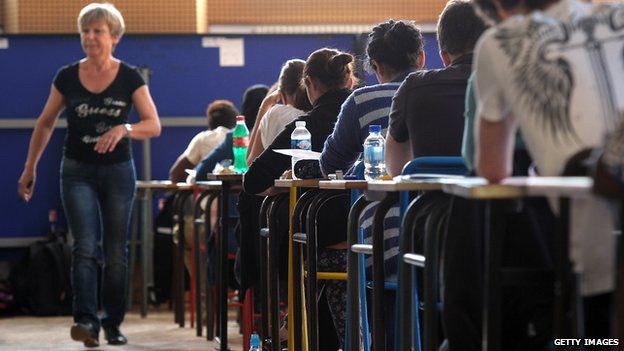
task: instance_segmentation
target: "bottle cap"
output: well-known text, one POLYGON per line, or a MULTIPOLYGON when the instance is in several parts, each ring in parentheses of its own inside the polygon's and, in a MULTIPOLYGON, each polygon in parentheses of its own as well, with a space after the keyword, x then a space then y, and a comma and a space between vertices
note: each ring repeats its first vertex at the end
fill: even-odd
POLYGON ((381 131, 381 126, 379 125, 369 125, 369 133, 380 133, 381 131))
POLYGON ((260 342, 259 335, 255 333, 254 332, 251 336, 250 342, 250 346, 253 347, 260 347, 260 342))
POLYGON ((304 121, 296 121, 295 123, 296 127, 304 127, 306 126, 306 122, 304 121))
POLYGON ((240 115, 236 116, 236 121, 239 122, 244 122, 245 120, 245 116, 243 115, 240 115))

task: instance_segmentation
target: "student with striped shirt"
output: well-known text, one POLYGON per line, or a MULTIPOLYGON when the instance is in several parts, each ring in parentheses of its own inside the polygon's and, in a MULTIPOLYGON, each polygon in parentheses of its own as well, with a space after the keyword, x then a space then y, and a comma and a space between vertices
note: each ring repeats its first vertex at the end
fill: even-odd
MULTIPOLYGON (((382 125, 382 134, 386 133, 393 96, 403 80, 411 73, 424 67, 425 60, 423 39, 420 31, 413 22, 389 20, 376 26, 369 35, 367 50, 367 65, 377 77, 379 84, 363 87, 354 91, 343 104, 333 132, 326 141, 320 159, 321 170, 326 175, 339 170, 348 173, 363 151, 363 143, 368 134, 368 125, 382 125)), ((385 251, 384 257, 387 277, 396 276, 396 258, 398 253, 399 213, 398 207, 394 207, 387 213, 384 225, 385 251)), ((367 243, 371 243, 372 219, 377 203, 375 202, 365 210, 360 224, 364 231, 367 243)), ((388 307, 387 323, 388 335, 392 335, 394 308, 388 307)), ((392 306, 395 297, 391 295, 387 296, 388 306, 392 306)), ((387 349, 392 349, 392 338, 388 338, 389 342, 387 349)), ((369 258, 366 263, 369 267, 372 263, 369 258)))
POLYGON ((367 65, 377 77, 379 84, 363 87, 355 90, 348 98, 342 106, 335 128, 325 143, 320 160, 321 171, 326 175, 339 170, 347 173, 363 151, 363 143, 368 134, 368 126, 374 124, 382 126, 382 134, 386 133, 392 98, 406 76, 415 71, 424 67, 425 60, 423 39, 420 31, 413 22, 389 20, 376 26, 369 35, 367 50, 367 65))

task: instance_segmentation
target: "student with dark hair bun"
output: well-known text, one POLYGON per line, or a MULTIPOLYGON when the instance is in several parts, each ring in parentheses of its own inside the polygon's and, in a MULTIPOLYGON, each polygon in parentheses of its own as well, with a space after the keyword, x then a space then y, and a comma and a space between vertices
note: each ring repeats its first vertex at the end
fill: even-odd
MULTIPOLYGON (((273 151, 277 149, 289 149, 291 145, 291 134, 294 130, 296 121, 306 121, 306 127, 311 134, 312 150, 320 152, 326 139, 332 131, 342 104, 350 94, 355 80, 353 73, 354 59, 352 55, 334 49, 324 48, 312 53, 307 60, 303 70, 303 82, 309 100, 312 104, 312 109, 304 115, 291 122, 255 160, 244 177, 244 188, 247 193, 266 195, 271 194, 274 181, 291 168, 291 158, 273 151)), ((348 201, 337 201, 329 204, 321 210, 318 223, 318 270, 346 270, 346 256, 343 251, 346 246, 346 222, 349 206, 348 201), (336 221, 335 218, 343 218, 343 221, 336 221)), ((323 290, 340 343, 344 340, 346 285, 338 281, 327 281, 323 290)), ((331 342, 335 339, 329 329, 325 333, 323 328, 331 327, 331 323, 321 323, 319 325, 319 348, 323 350, 336 349, 340 346, 331 342)), ((282 241, 287 240, 288 227, 287 209, 280 214, 280 222, 286 224, 278 228, 282 241)), ((322 312, 326 305, 320 305, 319 310, 319 321, 323 318, 322 312)), ((281 257, 288 257, 285 252, 281 257)))
POLYGON ((323 48, 312 53, 307 60, 303 70, 303 76, 302 80, 309 100, 312 104, 312 110, 288 124, 285 128, 273 141, 263 153, 258 156, 245 176, 244 183, 245 189, 248 193, 265 195, 269 193, 275 179, 279 178, 285 171, 291 169, 290 157, 276 153, 273 149, 289 149, 291 145, 290 136, 295 127, 295 121, 306 121, 306 127, 312 135, 312 150, 318 152, 322 151, 323 144, 332 131, 342 104, 349 95, 356 78, 353 73, 354 67, 354 57, 350 54, 333 49, 323 48))
POLYGON ((367 55, 367 65, 376 76, 380 84, 360 88, 354 91, 344 104, 332 134, 327 140, 324 146, 320 161, 322 172, 327 175, 341 169, 345 174, 350 169, 363 150, 363 143, 368 134, 368 126, 372 124, 382 125, 382 134, 387 130, 388 118, 393 95, 407 75, 423 67, 425 60, 422 34, 413 22, 389 20, 376 26, 368 36, 367 55))
MULTIPOLYGON (((393 95, 407 75, 423 67, 425 60, 422 34, 413 22, 389 20, 375 26, 368 37, 366 66, 375 74, 379 84, 363 87, 355 90, 344 103, 332 134, 325 143, 320 160, 322 172, 326 175, 340 170, 344 173, 348 173, 363 151, 363 143, 368 134, 368 125, 381 125, 384 135, 387 129, 389 115, 393 95)), ((398 207, 389 211, 385 221, 385 253, 386 271, 390 277, 396 271, 396 260, 398 241, 398 207)), ((360 222, 370 224, 363 226, 365 237, 370 238, 372 221, 367 221, 373 214, 376 207, 376 203, 366 210, 360 222)), ((389 314, 385 324, 390 334, 393 327, 391 314, 395 312, 393 306, 394 296, 387 296, 389 314)), ((392 349, 391 337, 387 349, 392 349)), ((346 250, 341 253, 346 261, 346 250)))

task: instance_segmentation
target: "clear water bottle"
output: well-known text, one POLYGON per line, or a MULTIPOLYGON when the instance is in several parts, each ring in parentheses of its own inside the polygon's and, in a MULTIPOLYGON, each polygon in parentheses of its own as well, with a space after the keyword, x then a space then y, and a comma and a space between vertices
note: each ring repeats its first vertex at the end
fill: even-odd
MULTIPOLYGON (((296 121, 295 124, 296 127, 293 131, 291 135, 291 149, 311 150, 311 136, 310 132, 306 128, 306 121, 296 121)), ((294 170, 294 166, 295 162, 301 159, 293 156, 291 162, 291 169, 294 170)), ((293 178, 297 178, 295 176, 293 170, 293 178)))
POLYGON ((261 348, 259 336, 257 333, 252 333, 250 339, 250 346, 249 351, 258 351, 262 350, 261 348))
POLYGON ((245 118, 242 114, 236 117, 236 126, 233 132, 233 144, 234 166, 234 171, 237 173, 245 173, 248 169, 246 162, 246 158, 247 150, 249 143, 249 132, 246 126, 245 122, 245 118))
POLYGON ((364 160, 365 166, 364 175, 366 180, 374 180, 386 175, 386 171, 384 155, 385 140, 381 134, 381 125, 369 125, 369 136, 365 139, 363 147, 364 149, 364 160))

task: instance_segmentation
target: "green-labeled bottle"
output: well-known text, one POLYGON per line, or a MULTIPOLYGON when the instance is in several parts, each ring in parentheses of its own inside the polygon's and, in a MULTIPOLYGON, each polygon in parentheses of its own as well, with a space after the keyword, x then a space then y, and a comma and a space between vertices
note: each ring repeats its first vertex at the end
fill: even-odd
POLYGON ((246 162, 246 157, 249 141, 249 132, 246 126, 245 121, 245 116, 241 115, 236 117, 236 126, 233 133, 233 143, 234 165, 234 171, 237 173, 245 173, 248 169, 246 162))

